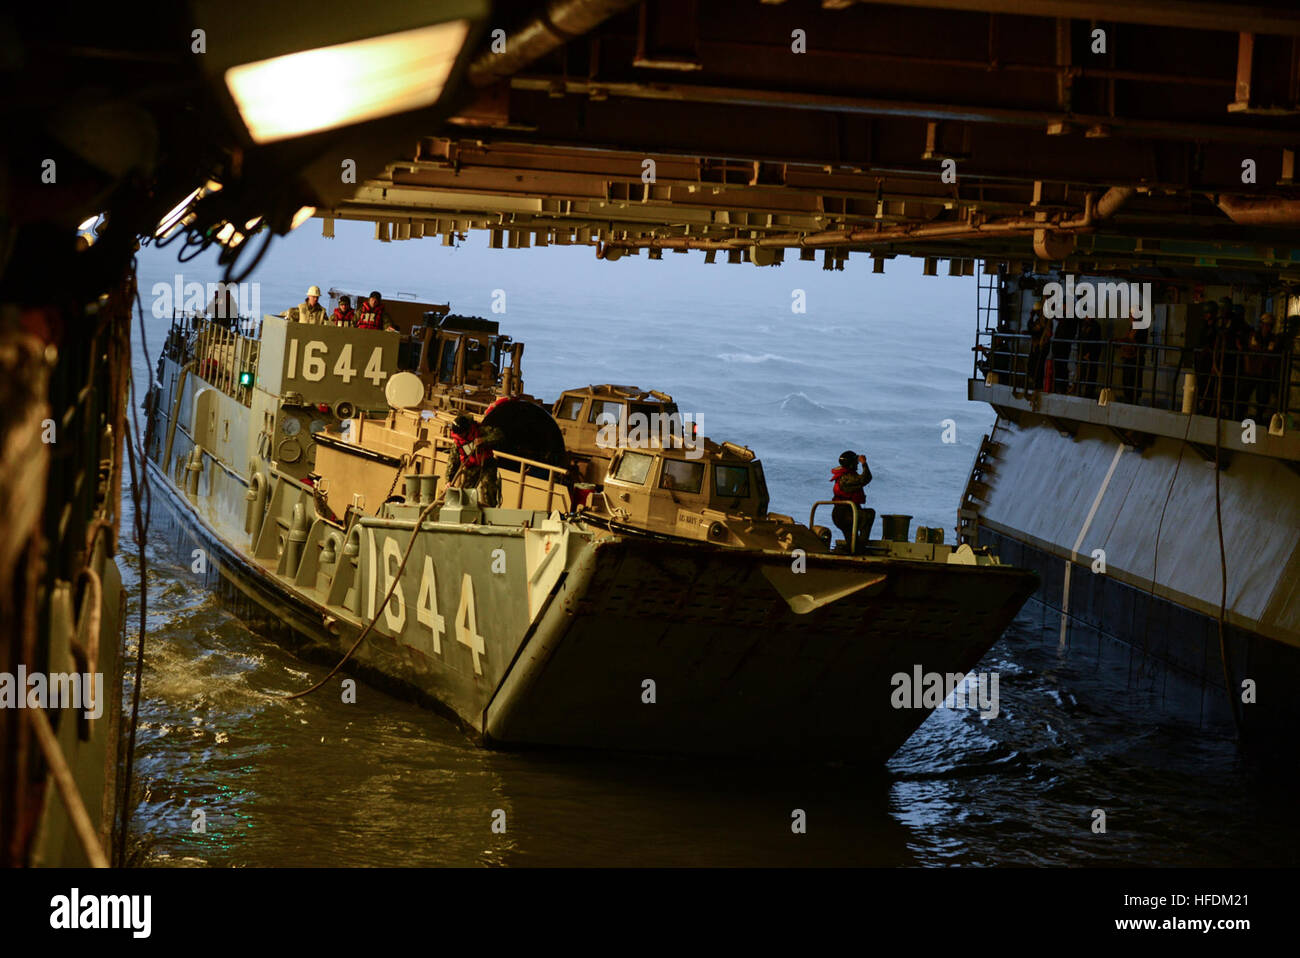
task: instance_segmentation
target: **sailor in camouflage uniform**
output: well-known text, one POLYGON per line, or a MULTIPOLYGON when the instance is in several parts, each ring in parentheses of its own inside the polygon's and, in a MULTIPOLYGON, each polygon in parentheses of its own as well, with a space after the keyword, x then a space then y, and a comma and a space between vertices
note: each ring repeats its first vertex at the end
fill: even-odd
POLYGON ((500 440, 503 435, 500 430, 475 422, 463 414, 456 417, 451 428, 451 437, 455 444, 452 450, 446 476, 447 488, 477 488, 479 505, 493 507, 500 504, 500 482, 492 452, 492 444, 500 440))

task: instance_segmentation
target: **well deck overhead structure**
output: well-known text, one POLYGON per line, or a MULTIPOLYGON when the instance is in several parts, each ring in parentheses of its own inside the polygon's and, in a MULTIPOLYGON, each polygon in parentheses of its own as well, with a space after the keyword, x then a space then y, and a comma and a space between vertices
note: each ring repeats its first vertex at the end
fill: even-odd
POLYGON ((429 134, 321 217, 374 221, 377 239, 390 241, 491 229, 493 246, 588 243, 609 259, 639 248, 737 250, 764 266, 796 250, 838 266, 847 252, 1053 264, 1090 271, 1152 266, 1264 272, 1300 278, 1300 201, 1293 178, 1300 127, 1300 11, 1286 4, 1057 2, 707 3, 650 1, 639 4, 551 3, 552 20, 565 11, 627 7, 537 59, 511 54, 532 36, 526 18, 505 34, 505 53, 483 52, 470 75, 477 93, 445 129, 429 134))

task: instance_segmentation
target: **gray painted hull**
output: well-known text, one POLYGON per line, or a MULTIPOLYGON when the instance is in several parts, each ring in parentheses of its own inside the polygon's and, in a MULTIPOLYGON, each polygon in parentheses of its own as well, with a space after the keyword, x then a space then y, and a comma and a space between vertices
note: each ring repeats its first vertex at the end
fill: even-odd
POLYGON ((806 569, 795 575, 791 554, 608 531, 542 511, 499 509, 453 522, 447 508, 415 529, 418 507, 398 504, 344 526, 316 516, 310 489, 255 458, 249 467, 271 478, 264 514, 255 514, 249 478, 202 447, 199 465, 186 468, 201 432, 212 443, 247 434, 247 408, 217 397, 196 376, 183 383, 169 367, 150 450, 149 476, 185 565, 202 549, 205 585, 218 584, 252 623, 329 662, 338 661, 370 621, 375 623, 348 666, 363 676, 404 689, 456 718, 476 741, 493 746, 565 746, 669 753, 878 762, 895 752, 934 707, 894 707, 895 674, 969 672, 994 643, 1038 584, 1035 574, 1019 568, 936 559, 936 546, 900 545, 894 557, 806 556, 806 569), (312 516, 300 550, 288 548, 295 513, 312 516))
POLYGON ((979 540, 1010 562, 1037 570, 1043 580, 1037 598, 1057 616, 1053 632, 1062 647, 1086 656, 1112 660, 1137 683, 1160 693, 1171 715, 1210 725, 1231 727, 1234 695, 1243 733, 1294 747, 1300 716, 1293 691, 1300 668, 1300 477, 1280 460, 1235 453, 1219 477, 1227 578, 1226 610, 1222 643, 1218 623, 1222 585, 1213 465, 1176 439, 1157 437, 1144 450, 1125 446, 1105 426, 1082 423, 1072 438, 1039 417, 1024 414, 1017 424, 1001 418, 992 436, 999 445, 979 510, 979 540), (1240 701, 1249 686, 1256 701, 1240 701), (1099 653, 1098 642, 1119 646, 1099 653), (1104 552, 1104 573, 1096 560, 1104 552))
MULTIPOLYGON (((358 648, 355 673, 408 692, 454 716, 474 740, 497 747, 547 745, 674 753, 877 762, 890 756, 928 716, 930 709, 892 708, 890 678, 898 672, 970 672, 1015 615, 1037 582, 1022 570, 881 561, 886 582, 798 616, 761 573, 764 562, 745 552, 696 545, 616 537, 581 546, 531 622, 523 617, 511 627, 511 581, 505 576, 492 606, 479 602, 477 627, 485 641, 477 675, 470 645, 447 633, 435 652, 428 628, 392 629, 385 620, 358 648), (646 681, 653 681, 653 702, 648 701, 646 681)), ((220 580, 242 618, 322 662, 341 655, 355 640, 361 622, 281 581, 216 532, 184 494, 153 469, 157 499, 184 562, 195 548, 206 549, 210 586, 220 580)), ((475 536, 484 564, 506 538, 475 536)), ((809 557, 809 570, 846 564, 844 557, 809 557)), ((768 562, 788 566, 786 557, 771 556, 768 562)))

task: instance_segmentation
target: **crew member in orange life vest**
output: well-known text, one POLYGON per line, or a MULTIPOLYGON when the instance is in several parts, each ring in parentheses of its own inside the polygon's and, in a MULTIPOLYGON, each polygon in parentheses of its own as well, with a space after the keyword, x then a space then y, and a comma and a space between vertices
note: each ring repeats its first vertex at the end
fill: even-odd
POLYGON ((369 297, 360 304, 357 313, 357 329, 383 329, 385 324, 385 315, 380 291, 372 291, 369 297))
POLYGON ((456 417, 451 427, 450 437, 454 442, 447 469, 446 480, 448 488, 477 488, 480 506, 495 507, 500 503, 500 485, 491 446, 503 437, 500 430, 475 422, 463 414, 456 417))
POLYGON ((356 318, 355 313, 351 305, 350 297, 346 295, 342 295, 339 299, 339 304, 335 309, 330 320, 336 325, 350 327, 355 325, 356 318))
POLYGON ((839 466, 832 470, 831 479, 833 483, 833 500, 846 500, 854 505, 842 503, 833 506, 832 521, 841 531, 848 546, 850 554, 856 554, 861 543, 868 539, 875 517, 874 510, 861 508, 865 502, 865 487, 873 478, 865 457, 847 450, 839 458, 839 466), (852 542, 853 514, 855 509, 858 514, 858 543, 852 542), (857 472, 859 462, 862 466, 862 474, 857 472))

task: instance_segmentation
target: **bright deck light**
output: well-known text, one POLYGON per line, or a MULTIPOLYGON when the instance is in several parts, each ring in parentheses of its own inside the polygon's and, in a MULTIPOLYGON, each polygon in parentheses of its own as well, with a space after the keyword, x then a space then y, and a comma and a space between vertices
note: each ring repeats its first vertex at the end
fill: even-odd
POLYGON ((233 224, 226 222, 216 235, 216 240, 223 245, 233 249, 246 239, 246 235, 242 232, 237 231, 233 224))
POLYGON ((205 195, 222 190, 222 184, 216 181, 210 180, 203 185, 197 188, 162 218, 154 235, 158 238, 165 238, 172 230, 183 222, 187 224, 193 220, 192 216, 185 215, 193 201, 205 195))
POLYGON ((202 187, 198 187, 181 201, 161 219, 155 233, 155 237, 162 238, 169 233, 181 222, 183 215, 189 207, 192 201, 199 196, 202 187))
POLYGON ((266 143, 416 109, 436 102, 468 34, 470 23, 463 19, 377 37, 299 52, 232 67, 224 73, 227 85, 254 142, 266 143))
POLYGON ((295 230, 314 215, 316 210, 315 206, 303 206, 295 213, 290 226, 290 231, 295 230))

